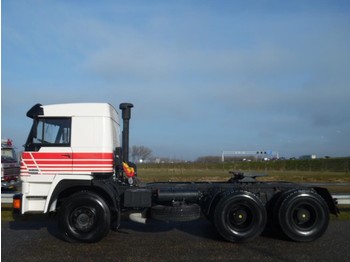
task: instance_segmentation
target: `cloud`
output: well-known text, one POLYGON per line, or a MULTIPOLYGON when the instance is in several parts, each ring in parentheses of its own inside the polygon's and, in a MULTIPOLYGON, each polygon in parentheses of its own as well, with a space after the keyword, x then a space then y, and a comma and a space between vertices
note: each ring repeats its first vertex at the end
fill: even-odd
POLYGON ((350 148, 349 142, 339 143, 349 131, 349 96, 350 40, 348 8, 335 5, 316 4, 285 4, 263 5, 250 2, 244 3, 203 4, 199 6, 181 2, 167 3, 132 3, 111 2, 96 5, 92 1, 83 6, 69 2, 49 3, 18 1, 3 3, 3 72, 2 85, 3 131, 16 130, 22 137, 26 136, 23 126, 11 123, 21 123, 27 109, 34 103, 91 102, 109 102, 118 107, 119 102, 129 101, 135 104, 133 119, 135 142, 160 149, 179 152, 195 150, 199 155, 206 149, 218 152, 223 149, 242 148, 250 149, 257 145, 273 147, 285 147, 294 152, 306 145, 310 151, 313 146, 321 151, 328 147, 335 152, 339 147, 350 148), (340 129, 342 133, 332 132, 340 129))

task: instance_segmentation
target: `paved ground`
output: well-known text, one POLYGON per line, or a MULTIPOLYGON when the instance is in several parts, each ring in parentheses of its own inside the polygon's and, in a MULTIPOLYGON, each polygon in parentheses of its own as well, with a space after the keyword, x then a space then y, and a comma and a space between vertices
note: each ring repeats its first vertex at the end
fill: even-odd
POLYGON ((151 221, 146 226, 127 221, 123 221, 121 232, 110 232, 108 236, 100 242, 92 244, 68 243, 61 240, 58 236, 56 221, 52 220, 36 220, 13 222, 2 222, 1 242, 2 261, 106 261, 234 261, 319 261, 350 261, 350 221, 332 221, 325 235, 317 241, 309 243, 296 243, 281 239, 271 233, 267 233, 250 242, 242 244, 229 243, 222 240, 210 223, 203 219, 193 222, 167 224, 162 222, 151 221))

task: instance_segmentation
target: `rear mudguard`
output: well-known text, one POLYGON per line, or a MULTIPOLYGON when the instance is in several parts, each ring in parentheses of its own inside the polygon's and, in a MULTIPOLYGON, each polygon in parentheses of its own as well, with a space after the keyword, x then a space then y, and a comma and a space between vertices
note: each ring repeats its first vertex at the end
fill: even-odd
POLYGON ((329 208, 330 213, 331 213, 337 216, 339 214, 339 210, 337 206, 337 202, 336 199, 333 198, 329 192, 328 189, 319 187, 314 187, 313 189, 325 200, 329 208))

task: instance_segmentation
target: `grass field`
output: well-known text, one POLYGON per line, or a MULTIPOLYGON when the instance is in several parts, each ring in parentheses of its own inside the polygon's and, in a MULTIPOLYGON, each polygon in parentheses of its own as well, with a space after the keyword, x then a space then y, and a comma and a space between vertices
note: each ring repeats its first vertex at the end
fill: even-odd
MULTIPOLYGON (((224 181, 232 177, 228 170, 203 169, 181 168, 176 167, 172 168, 141 168, 138 169, 138 175, 140 179, 146 182, 163 181, 170 181, 168 180, 177 181, 224 181)), ((328 172, 306 171, 270 171, 266 172, 258 171, 246 171, 249 173, 255 173, 266 174, 269 176, 258 178, 263 181, 268 181, 279 180, 302 183, 307 182, 325 182, 329 183, 350 182, 350 174, 343 172, 328 172)))
MULTIPOLYGON (((201 181, 207 181, 211 182, 220 181, 226 181, 233 176, 226 170, 204 169, 168 168, 138 168, 138 176, 142 182, 171 181, 192 181, 196 182, 201 181)), ((267 174, 267 176, 258 178, 259 181, 286 181, 300 183, 350 183, 350 174, 343 172, 328 172, 306 171, 270 171, 266 173, 259 171, 248 171, 254 173, 267 174)), ((328 186, 329 190, 334 193, 350 193, 350 184, 345 186, 328 186)))

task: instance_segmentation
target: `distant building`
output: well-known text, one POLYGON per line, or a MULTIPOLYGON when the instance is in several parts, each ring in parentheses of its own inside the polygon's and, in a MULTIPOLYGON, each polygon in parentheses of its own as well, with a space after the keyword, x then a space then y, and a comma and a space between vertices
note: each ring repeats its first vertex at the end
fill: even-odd
POLYGON ((300 160, 310 160, 318 158, 315 156, 317 155, 312 154, 314 155, 304 155, 299 157, 300 160))

